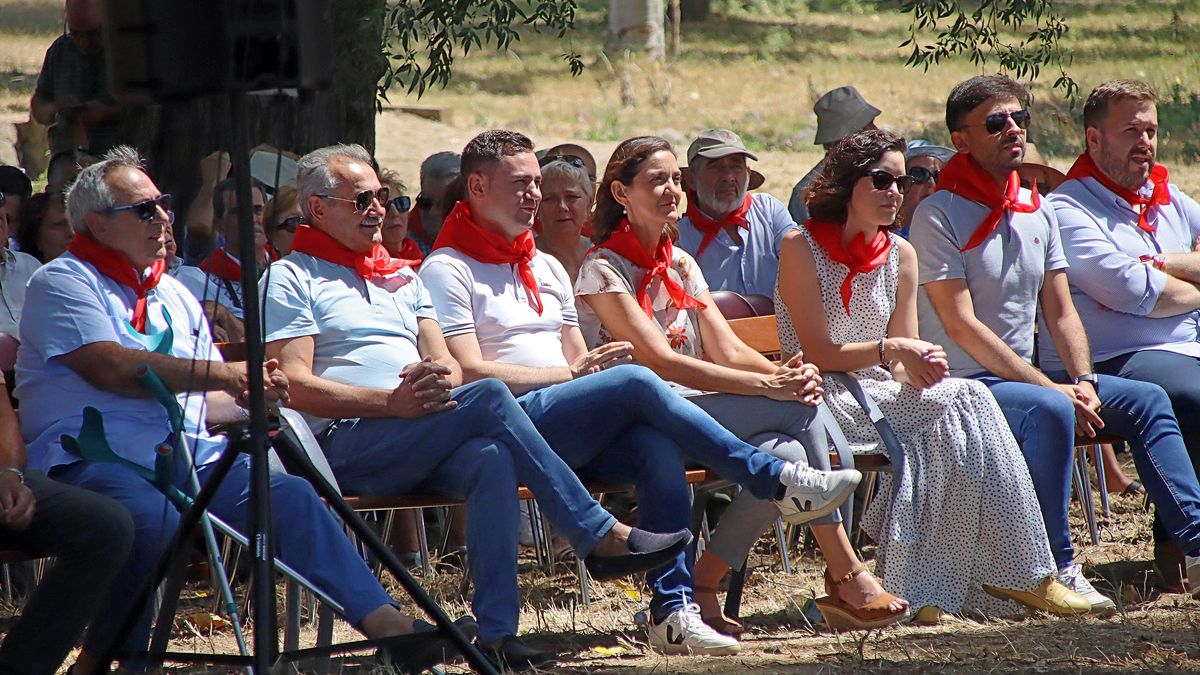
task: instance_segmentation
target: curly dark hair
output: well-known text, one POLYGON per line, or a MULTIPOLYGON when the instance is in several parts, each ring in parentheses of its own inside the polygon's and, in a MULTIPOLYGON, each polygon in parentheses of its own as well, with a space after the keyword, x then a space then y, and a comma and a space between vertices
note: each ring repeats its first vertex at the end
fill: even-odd
POLYGON ((904 153, 906 146, 905 139, 889 131, 876 129, 857 132, 839 141, 828 154, 821 172, 811 184, 805 194, 805 203, 812 219, 844 223, 847 217, 848 207, 855 183, 868 172, 869 168, 881 159, 886 152, 893 151, 904 153))
MULTIPOLYGON (((666 151, 675 154, 672 145, 665 139, 655 136, 640 136, 625 140, 615 149, 606 166, 604 174, 597 191, 592 227, 593 231, 592 241, 598 244, 607 240, 619 225, 624 215, 624 208, 615 198, 612 193, 612 183, 617 182, 627 185, 632 184, 646 159, 657 152, 666 151)), ((674 235, 673 226, 668 226, 668 235, 674 235)))

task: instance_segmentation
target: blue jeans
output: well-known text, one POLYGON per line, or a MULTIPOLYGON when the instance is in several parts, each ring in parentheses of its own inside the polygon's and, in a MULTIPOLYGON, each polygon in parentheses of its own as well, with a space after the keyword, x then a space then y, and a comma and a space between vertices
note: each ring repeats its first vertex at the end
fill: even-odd
POLYGON ((519 507, 516 496, 519 483, 529 486, 556 530, 570 541, 580 557, 586 557, 616 522, 585 490, 574 473, 550 448, 504 384, 494 379, 485 379, 454 389, 455 409, 414 419, 382 418, 340 420, 320 441, 340 486, 347 494, 378 495, 429 492, 466 500, 468 565, 476 589, 471 603, 479 624, 478 636, 484 642, 517 633, 520 602, 517 581, 519 507))
MULTIPOLYGON (((395 601, 385 592, 306 479, 284 474, 271 474, 271 505, 276 555, 344 607, 346 620, 357 627, 370 612, 395 601)), ((180 514, 155 487, 125 468, 106 463, 81 461, 52 471, 52 478, 109 496, 125 507, 132 517, 135 530, 131 557, 114 581, 85 640, 84 648, 95 653, 107 646, 147 576, 151 573, 178 526, 180 514)), ((245 517, 248 509, 250 468, 248 455, 236 459, 210 504, 210 512, 245 534, 245 517)), ((148 607, 121 647, 128 651, 145 650, 149 637, 151 617, 148 607)), ((202 483, 206 482, 210 465, 197 468, 202 483)))
MULTIPOLYGON (((677 394, 652 371, 640 365, 621 365, 580 379, 529 392, 517 400, 551 447, 584 478, 619 483, 633 482, 637 487, 640 528, 662 532, 688 528, 690 521, 690 495, 684 477, 684 456, 714 469, 725 478, 749 486, 758 494, 771 499, 778 489, 783 462, 737 439, 697 406, 677 394)), ((646 575, 653 592, 650 610, 657 621, 690 601, 692 586, 689 552, 681 554, 672 564, 646 575)))
MULTIPOLYGON (((1164 431, 1154 443, 1147 439, 1145 445, 1153 446, 1152 452, 1141 452, 1134 443, 1130 443, 1138 473, 1151 500, 1156 506, 1155 532, 1157 540, 1170 535, 1188 555, 1200 555, 1200 488, 1196 479, 1200 471, 1200 358, 1156 350, 1147 350, 1123 355, 1094 365, 1098 372, 1119 377, 1126 382, 1150 383, 1155 392, 1145 393, 1154 407, 1147 412, 1154 418, 1170 417, 1170 425, 1159 423, 1164 431)), ((1108 406, 1108 396, 1104 388, 1110 378, 1104 377, 1100 397, 1108 406)))

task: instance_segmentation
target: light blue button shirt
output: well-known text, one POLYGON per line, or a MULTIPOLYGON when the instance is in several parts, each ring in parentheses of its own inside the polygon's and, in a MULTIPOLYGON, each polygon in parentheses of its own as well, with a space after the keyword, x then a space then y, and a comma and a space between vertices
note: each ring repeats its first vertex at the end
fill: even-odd
POLYGON ((740 245, 736 244, 723 227, 702 254, 696 255, 704 235, 685 217, 679 221, 679 238, 676 245, 693 256, 712 290, 729 290, 744 295, 760 295, 773 298, 778 272, 781 242, 785 234, 796 226, 784 204, 770 194, 752 192, 750 209, 747 214, 748 228, 739 231, 744 242, 740 245))
POLYGON ((233 282, 208 273, 198 267, 185 265, 178 268, 174 275, 199 301, 210 301, 225 307, 238 319, 244 320, 241 282, 233 282))
MULTIPOLYGON (((428 291, 411 269, 405 268, 385 277, 364 281, 353 269, 298 252, 294 252, 272 265, 260 281, 264 288, 265 333, 267 342, 309 336, 314 338, 313 373, 317 376, 348 385, 393 390, 400 382, 400 372, 406 366, 421 359, 417 344, 419 318, 437 319, 428 291)), ((329 420, 305 416, 315 434, 328 427, 329 420)))
MULTIPOLYGON (((122 325, 131 319, 137 295, 131 290, 98 273, 93 266, 68 253, 41 267, 31 278, 26 297, 26 305, 37 310, 24 313, 20 326, 21 342, 16 366, 17 394, 21 401, 20 420, 31 466, 44 471, 79 460, 61 447, 60 435, 79 435, 84 406, 93 406, 102 412, 107 440, 115 453, 150 468, 154 467, 155 449, 170 433, 166 412, 154 399, 119 395, 93 387, 59 358, 91 343, 112 342, 128 349, 145 350, 145 346, 122 325)), ((174 278, 164 275, 157 287, 147 294, 147 333, 154 334, 168 329, 163 309, 170 315, 174 337, 171 354, 180 359, 220 360, 198 302, 174 278)), ((214 461, 226 442, 223 436, 209 436, 204 425, 204 394, 178 394, 185 411, 185 429, 198 465, 214 461)), ((204 369, 196 369, 196 392, 204 390, 204 369)))
MULTIPOLYGON (((1192 251, 1192 243, 1200 233, 1200 204, 1181 192, 1177 186, 1170 185, 1171 202, 1158 208, 1149 221, 1158 231, 1153 236, 1137 227, 1138 213, 1124 200, 1092 178, 1065 181, 1049 198, 1058 218, 1064 250, 1071 267, 1068 272, 1073 301, 1087 331, 1095 361, 1103 361, 1129 352, 1147 349, 1162 349, 1200 357, 1200 312, 1192 311, 1171 317, 1151 318, 1146 315, 1154 309, 1167 282, 1167 274, 1139 261, 1139 256, 1192 251)), ((1042 340, 1039 347, 1045 369, 1055 368, 1060 361, 1050 340, 1042 340)))

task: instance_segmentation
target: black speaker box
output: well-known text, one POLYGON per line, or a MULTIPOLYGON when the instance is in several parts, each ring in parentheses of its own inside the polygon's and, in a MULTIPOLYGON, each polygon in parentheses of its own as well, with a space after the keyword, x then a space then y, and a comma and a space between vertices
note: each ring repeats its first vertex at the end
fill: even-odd
POLYGON ((329 0, 106 0, 104 38, 111 92, 120 99, 134 101, 183 99, 219 93, 287 89, 319 90, 328 87, 334 74, 329 0))

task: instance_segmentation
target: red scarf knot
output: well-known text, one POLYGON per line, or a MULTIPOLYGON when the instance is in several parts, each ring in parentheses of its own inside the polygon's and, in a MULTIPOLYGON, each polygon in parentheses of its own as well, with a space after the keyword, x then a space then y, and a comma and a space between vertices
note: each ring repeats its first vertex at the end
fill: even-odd
POLYGON ((402 241, 398 254, 398 258, 404 262, 406 266, 419 267, 425 255, 422 253, 418 244, 413 238, 406 236, 402 241))
POLYGON ((742 229, 748 229, 748 220, 747 215, 753 202, 750 195, 746 194, 743 203, 735 210, 716 220, 710 218, 701 211, 699 199, 694 191, 687 191, 688 205, 685 214, 689 221, 703 236, 696 253, 697 258, 710 245, 722 228, 729 226, 735 226, 742 229))
POLYGON ((1138 212, 1137 227, 1152 235, 1156 234, 1156 226, 1150 224, 1150 218, 1160 206, 1168 205, 1171 199, 1168 185, 1169 173, 1165 166, 1156 163, 1151 169, 1148 178, 1153 187, 1149 198, 1142 196, 1141 191, 1132 191, 1118 185, 1097 166, 1089 153, 1085 151, 1077 159, 1067 173, 1066 179, 1082 179, 1086 177, 1094 178, 1103 186, 1130 204, 1131 208, 1138 212))
POLYGON ((458 201, 446 219, 432 249, 448 247, 485 264, 507 264, 516 266, 530 304, 540 316, 544 310, 537 281, 530 264, 537 252, 532 231, 525 230, 510 243, 503 236, 485 229, 475 221, 466 202, 458 201))
POLYGON ((381 244, 374 244, 368 252, 355 252, 348 248, 324 231, 301 223, 298 227, 292 248, 293 252, 301 252, 326 261, 353 269, 358 277, 368 280, 393 274, 404 266, 408 261, 392 258, 381 244))
POLYGON ((842 302, 848 317, 850 313, 850 306, 853 289, 852 280, 859 274, 869 273, 887 261, 892 247, 891 241, 885 230, 881 228, 869 240, 865 237, 855 237, 847 248, 842 245, 843 226, 833 222, 810 219, 803 224, 818 245, 822 247, 831 260, 846 267, 848 273, 840 288, 842 302))
POLYGON ((145 333, 147 318, 147 293, 158 285, 167 267, 165 260, 161 259, 154 261, 144 279, 143 272, 137 271, 122 253, 95 240, 88 234, 75 235, 68 246, 68 251, 80 259, 93 265, 98 272, 116 282, 133 290, 137 298, 130 323, 138 332, 145 333))
POLYGON ((241 283, 241 266, 239 261, 235 259, 223 248, 217 248, 205 260, 200 263, 199 268, 210 275, 235 283, 241 283))
POLYGON ((948 190, 964 198, 981 204, 990 209, 960 252, 966 252, 980 245, 995 231, 1004 215, 1009 212, 1032 213, 1040 208, 1041 200, 1034 184, 1030 205, 1018 202, 1020 186, 1019 176, 1015 170, 1010 173, 1003 191, 998 189, 992 176, 985 171, 967 154, 957 153, 942 169, 936 190, 948 190))
POLYGON ((662 235, 653 257, 646 253, 627 219, 622 219, 620 224, 607 240, 592 249, 609 249, 627 259, 639 268, 647 271, 636 291, 636 300, 648 317, 653 318, 653 305, 648 293, 649 284, 656 277, 661 280, 675 306, 682 310, 696 308, 705 309, 707 305, 687 294, 682 286, 671 278, 669 274, 673 257, 673 244, 668 236, 662 235))

